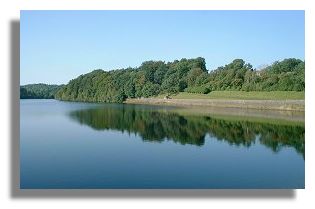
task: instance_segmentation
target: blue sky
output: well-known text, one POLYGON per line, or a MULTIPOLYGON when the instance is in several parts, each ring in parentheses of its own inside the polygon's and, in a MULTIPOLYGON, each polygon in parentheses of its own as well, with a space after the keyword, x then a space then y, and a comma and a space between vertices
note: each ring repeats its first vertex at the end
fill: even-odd
POLYGON ((304 11, 21 11, 20 50, 20 81, 22 85, 32 83, 65 84, 71 79, 95 69, 109 70, 122 68, 139 66, 143 61, 154 60, 172 61, 176 59, 202 57, 206 59, 208 70, 212 70, 220 66, 227 64, 236 58, 241 58, 257 67, 290 57, 298 58, 304 60, 305 54, 304 50, 305 40, 304 11))

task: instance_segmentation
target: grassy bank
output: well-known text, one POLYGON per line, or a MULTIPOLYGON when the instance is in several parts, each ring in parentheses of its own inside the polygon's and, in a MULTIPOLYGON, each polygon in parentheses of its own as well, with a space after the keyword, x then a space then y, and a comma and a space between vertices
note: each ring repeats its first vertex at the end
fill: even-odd
MULTIPOLYGON (((287 91, 269 91, 271 92, 263 91, 252 91, 248 92, 244 91, 213 91, 208 94, 197 94, 193 93, 181 92, 177 94, 171 95, 172 100, 173 99, 217 99, 250 100, 304 100, 305 96, 305 92, 287 91)), ((166 96, 164 95, 160 95, 156 97, 153 98, 163 98, 166 96)))

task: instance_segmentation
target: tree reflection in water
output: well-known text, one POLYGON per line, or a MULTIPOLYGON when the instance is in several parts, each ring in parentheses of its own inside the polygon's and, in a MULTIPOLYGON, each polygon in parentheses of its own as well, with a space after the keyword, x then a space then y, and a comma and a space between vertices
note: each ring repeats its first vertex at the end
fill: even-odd
POLYGON ((304 156, 305 150, 305 142, 304 137, 305 129, 303 125, 272 124, 264 122, 251 122, 243 120, 226 120, 215 118, 209 116, 191 115, 184 115, 170 110, 166 111, 159 110, 158 108, 142 108, 132 105, 107 105, 100 108, 88 109, 73 111, 69 114, 71 118, 96 130, 115 130, 126 131, 130 133, 134 133, 141 136, 144 141, 152 141, 161 142, 165 140, 172 140, 183 145, 188 144, 202 146, 205 142, 205 138, 206 134, 233 145, 242 145, 248 147, 255 143, 256 139, 262 144, 277 152, 283 147, 293 147, 296 151, 304 156))

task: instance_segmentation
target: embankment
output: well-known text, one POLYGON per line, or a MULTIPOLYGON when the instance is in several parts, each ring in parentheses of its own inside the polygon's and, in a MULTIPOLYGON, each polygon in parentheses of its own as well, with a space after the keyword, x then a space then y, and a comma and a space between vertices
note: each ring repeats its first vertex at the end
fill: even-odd
POLYGON ((305 100, 238 100, 216 99, 169 99, 147 98, 140 98, 138 99, 127 99, 124 103, 133 104, 141 104, 160 105, 183 106, 198 106, 213 107, 236 108, 255 109, 264 110, 276 110, 299 111, 305 111, 305 100))

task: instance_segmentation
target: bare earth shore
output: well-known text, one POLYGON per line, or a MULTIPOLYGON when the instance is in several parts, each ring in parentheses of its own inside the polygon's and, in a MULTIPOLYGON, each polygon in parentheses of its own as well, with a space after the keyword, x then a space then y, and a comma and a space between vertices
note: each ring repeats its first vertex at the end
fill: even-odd
POLYGON ((198 106, 213 107, 236 108, 249 109, 270 110, 277 110, 300 111, 305 111, 305 100, 237 100, 215 99, 168 99, 146 98, 141 98, 139 99, 127 99, 126 103, 133 104, 142 104, 161 105, 184 106, 198 106))
POLYGON ((178 106, 183 107, 187 111, 200 112, 200 111, 204 114, 210 114, 227 115, 247 117, 248 116, 252 117, 256 117, 268 119, 280 119, 288 121, 304 121, 305 109, 304 100, 237 100, 215 99, 168 99, 146 98, 139 99, 127 99, 125 103, 132 104, 140 104, 159 105, 178 106))

